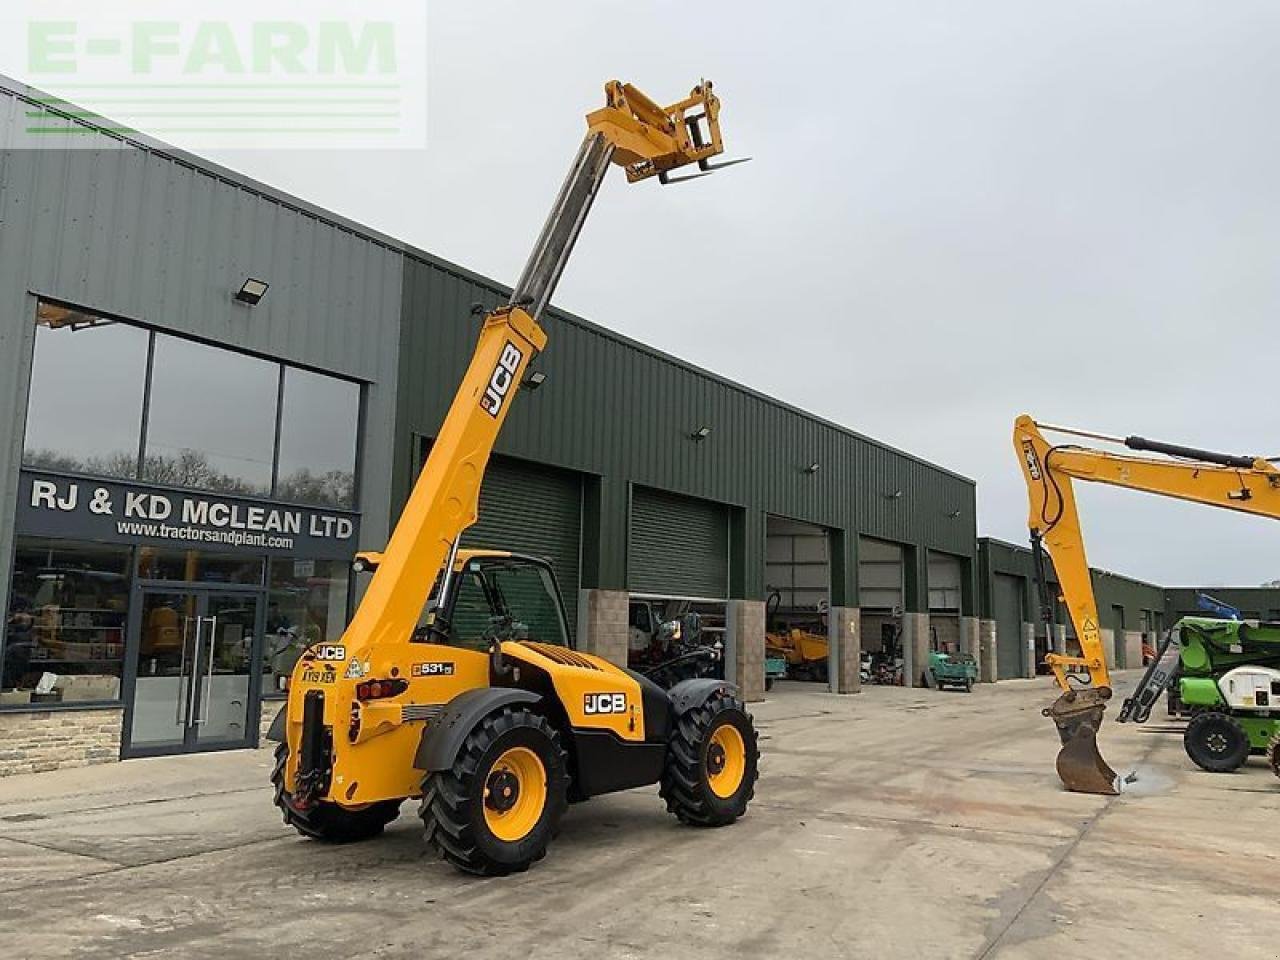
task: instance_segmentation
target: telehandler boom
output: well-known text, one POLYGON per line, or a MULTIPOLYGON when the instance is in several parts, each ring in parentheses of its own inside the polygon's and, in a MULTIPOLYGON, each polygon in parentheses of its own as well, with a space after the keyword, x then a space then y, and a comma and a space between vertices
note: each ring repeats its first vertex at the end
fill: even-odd
POLYGON ((1132 436, 1125 438, 1038 423, 1025 414, 1016 419, 1012 439, 1028 489, 1030 532, 1046 620, 1052 603, 1044 587, 1043 550, 1050 554, 1080 646, 1080 656, 1051 653, 1045 657, 1063 694, 1043 713, 1055 721, 1063 745, 1057 760, 1057 771, 1069 791, 1114 795, 1120 790, 1117 776, 1099 754, 1096 739, 1112 689, 1100 633, 1098 612, 1073 489, 1073 480, 1096 482, 1270 518, 1280 518, 1280 469, 1266 458, 1225 454, 1132 436), (1041 430, 1100 440, 1138 452, 1160 454, 1164 459, 1109 452, 1075 445, 1051 445, 1041 430), (1079 669, 1088 675, 1087 684, 1079 680, 1079 669))
POLYGON ((460 536, 476 521, 480 487, 492 449, 532 360, 548 343, 540 321, 611 163, 624 167, 630 183, 654 177, 672 183, 671 171, 694 165, 707 174, 722 151, 718 100, 706 80, 679 102, 662 108, 631 85, 614 81, 606 85, 606 106, 587 115, 587 134, 510 300, 484 317, 476 349, 413 491, 384 551, 360 555, 356 568, 374 571, 366 592, 340 644, 314 645, 304 652, 291 675, 288 700, 268 735, 280 742, 272 783, 285 821, 313 840, 346 841, 373 836, 398 815, 403 799, 419 796, 428 841, 447 860, 467 872, 496 876, 524 869, 543 855, 569 800, 657 782, 670 811, 687 824, 722 825, 741 817, 753 793, 759 749, 752 722, 732 685, 713 679, 688 680, 667 692, 640 675, 571 649, 563 606, 553 572, 544 560, 497 551, 460 550, 460 536))

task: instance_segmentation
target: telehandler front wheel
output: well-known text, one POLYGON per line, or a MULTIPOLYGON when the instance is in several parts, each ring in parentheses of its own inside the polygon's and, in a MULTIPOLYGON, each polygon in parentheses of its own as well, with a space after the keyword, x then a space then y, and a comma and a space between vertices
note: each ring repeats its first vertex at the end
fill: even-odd
POLYGON ((303 811, 296 807, 285 786, 285 771, 288 755, 288 744, 282 743, 277 747, 271 780, 274 788, 274 803, 282 812, 284 821, 303 836, 323 842, 338 843, 356 842, 369 839, 382 833, 386 825, 398 817, 402 800, 379 801, 357 809, 345 808, 330 802, 320 802, 303 811))
POLYGON ((1204 770, 1214 773, 1224 773, 1236 771, 1245 763, 1250 753, 1250 739, 1241 724, 1228 714, 1215 710, 1209 710, 1195 715, 1188 724, 1184 733, 1184 747, 1190 759, 1204 770))
POLYGON ((742 701, 730 694, 717 694, 701 706, 689 710, 679 717, 669 743, 660 788, 668 810, 684 823, 699 826, 724 826, 743 816, 753 795, 758 773, 758 736, 742 701))
POLYGON ((420 811, 429 844, 461 871, 483 876, 500 876, 523 871, 546 854, 547 843, 555 836, 568 802, 567 760, 556 731, 545 718, 523 707, 507 707, 483 719, 469 735, 450 769, 427 774, 420 811))

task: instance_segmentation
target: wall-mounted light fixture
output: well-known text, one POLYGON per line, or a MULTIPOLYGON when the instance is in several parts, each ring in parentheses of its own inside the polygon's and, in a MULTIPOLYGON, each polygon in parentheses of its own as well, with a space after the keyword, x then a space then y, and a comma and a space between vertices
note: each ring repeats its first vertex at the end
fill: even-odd
POLYGON ((697 443, 707 439, 711 432, 711 427, 704 425, 689 434, 689 438, 697 443))
POLYGON ((900 499, 904 495, 902 489, 895 489, 897 490, 883 492, 882 495, 885 499, 892 500, 900 499))
POLYGON ((234 296, 236 300, 250 306, 256 306, 265 296, 270 286, 268 282, 248 277, 234 296))
POLYGON ((547 375, 543 372, 539 371, 529 372, 522 382, 522 387, 527 390, 534 391, 541 387, 547 381, 547 375))
POLYGON ((804 468, 803 472, 810 475, 816 474, 819 470, 821 465, 818 461, 814 461, 804 468))

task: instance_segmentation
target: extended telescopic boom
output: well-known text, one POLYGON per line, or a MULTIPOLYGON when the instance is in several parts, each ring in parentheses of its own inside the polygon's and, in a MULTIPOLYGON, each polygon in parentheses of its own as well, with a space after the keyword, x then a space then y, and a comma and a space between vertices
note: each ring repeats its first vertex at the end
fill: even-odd
POLYGON ((343 639, 354 653, 379 644, 408 642, 434 582, 466 529, 476 521, 480 486, 491 451, 532 358, 546 347, 547 336, 539 324, 611 163, 624 167, 631 183, 657 176, 666 183, 670 171, 696 164, 705 172, 716 168, 707 161, 722 152, 718 102, 709 81, 702 81, 684 100, 662 108, 630 84, 613 81, 606 85, 606 106, 587 115, 588 130, 554 206, 508 304, 486 315, 475 353, 411 495, 383 553, 361 555, 362 564, 376 573, 343 639))

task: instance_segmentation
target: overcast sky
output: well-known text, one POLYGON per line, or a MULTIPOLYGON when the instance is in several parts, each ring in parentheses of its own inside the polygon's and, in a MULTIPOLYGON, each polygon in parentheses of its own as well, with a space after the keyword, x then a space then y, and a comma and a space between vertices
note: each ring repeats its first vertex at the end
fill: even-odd
MULTIPOLYGON (((755 162, 679 189, 609 182, 559 290, 558 303, 573 312, 972 477, 977 481, 981 533, 1025 541, 1025 494, 1009 438, 1015 414, 1245 453, 1280 454, 1275 392, 1280 306, 1280 5, 1271 0, 1071 0, 888 0, 836 3, 430 0, 429 145, 425 152, 206 152, 235 168, 507 283, 517 275, 606 78, 631 79, 662 102, 681 96, 703 74, 716 82, 729 152, 755 162)), ((1280 576, 1280 525, 1119 491, 1091 488, 1080 492, 1092 563, 1161 583, 1250 584, 1280 576)))

